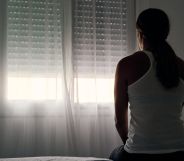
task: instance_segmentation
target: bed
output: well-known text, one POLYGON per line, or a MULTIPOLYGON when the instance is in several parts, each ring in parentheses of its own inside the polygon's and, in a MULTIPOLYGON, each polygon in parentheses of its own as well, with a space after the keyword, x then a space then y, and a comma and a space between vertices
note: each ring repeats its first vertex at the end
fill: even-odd
POLYGON ((42 157, 28 157, 12 158, 0 158, 0 161, 111 161, 111 160, 104 158, 87 157, 69 157, 53 156, 44 157, 46 156, 42 157))

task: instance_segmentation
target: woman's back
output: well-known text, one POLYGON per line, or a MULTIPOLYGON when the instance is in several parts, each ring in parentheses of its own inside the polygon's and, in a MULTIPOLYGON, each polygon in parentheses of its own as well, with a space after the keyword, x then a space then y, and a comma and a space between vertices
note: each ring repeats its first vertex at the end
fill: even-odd
POLYGON ((150 160, 154 157, 163 160, 171 159, 176 161, 178 157, 184 156, 184 123, 181 117, 182 115, 182 110, 184 102, 184 62, 176 56, 175 52, 167 41, 167 39, 170 29, 170 24, 169 19, 166 13, 159 9, 150 8, 141 12, 138 17, 136 23, 137 38, 140 51, 122 59, 117 65, 115 77, 114 91, 115 109, 115 118, 116 128, 125 146, 119 147, 112 152, 111 157, 114 161, 119 161, 124 159, 131 160, 150 160), (129 108, 131 117, 129 127, 128 124, 128 106, 129 108))
MULTIPOLYGON (((128 96, 130 104, 131 117, 129 129, 128 139, 125 146, 125 150, 132 153, 159 153, 170 152, 180 150, 184 150, 184 134, 183 123, 180 118, 182 110, 182 104, 184 100, 184 81, 180 79, 178 86, 171 89, 164 88, 156 76, 156 62, 151 52, 145 51, 138 54, 133 55, 126 59, 128 63, 124 62, 126 64, 131 66, 130 69, 127 65, 127 73, 129 73, 127 78, 128 82, 128 96)), ((181 78, 183 78, 182 65, 182 59, 178 65, 180 69, 181 78)))

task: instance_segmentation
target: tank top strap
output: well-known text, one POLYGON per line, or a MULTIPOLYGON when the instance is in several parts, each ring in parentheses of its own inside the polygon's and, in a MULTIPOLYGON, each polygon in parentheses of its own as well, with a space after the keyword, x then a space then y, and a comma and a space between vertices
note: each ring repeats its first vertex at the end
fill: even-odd
POLYGON ((145 50, 142 51, 148 56, 150 60, 151 66, 152 68, 155 64, 155 60, 153 55, 151 51, 145 50))

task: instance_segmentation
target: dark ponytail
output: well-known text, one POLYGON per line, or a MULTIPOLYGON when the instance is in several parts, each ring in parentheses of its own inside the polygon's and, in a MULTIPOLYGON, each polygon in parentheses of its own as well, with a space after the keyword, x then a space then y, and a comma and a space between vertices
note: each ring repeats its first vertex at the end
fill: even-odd
POLYGON ((144 37, 147 41, 151 47, 150 50, 151 50, 156 61, 156 74, 158 79, 165 88, 169 89, 178 86, 179 82, 179 73, 176 61, 177 58, 175 53, 171 46, 170 46, 166 40, 167 36, 168 36, 170 27, 169 22, 169 20, 166 14, 162 10, 158 9, 147 9, 140 14, 137 20, 137 22, 136 26, 139 32, 141 32, 144 36, 144 37))
POLYGON ((162 85, 168 89, 174 87, 178 86, 179 80, 179 75, 178 68, 176 62, 176 55, 175 53, 169 44, 165 41, 163 41, 157 49, 156 47, 153 51, 153 54, 156 61, 157 62, 156 67, 156 73, 159 80, 162 84, 162 85))

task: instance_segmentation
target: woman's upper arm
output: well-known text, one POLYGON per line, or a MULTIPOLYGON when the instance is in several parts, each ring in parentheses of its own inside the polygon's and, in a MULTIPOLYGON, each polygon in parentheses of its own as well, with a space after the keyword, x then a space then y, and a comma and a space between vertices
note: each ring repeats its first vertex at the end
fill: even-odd
POLYGON ((118 64, 116 68, 115 81, 114 88, 114 92, 115 110, 116 120, 117 124, 121 123, 122 119, 127 119, 128 103, 128 96, 127 89, 128 87, 126 69, 126 64, 122 59, 118 64))

